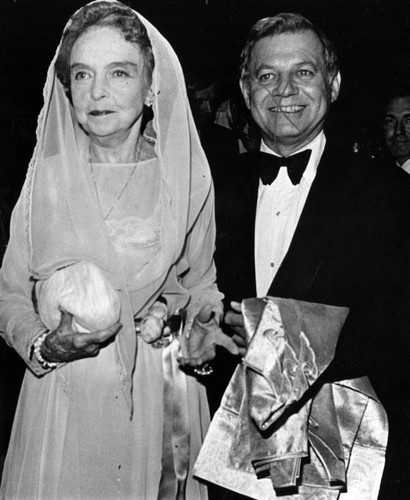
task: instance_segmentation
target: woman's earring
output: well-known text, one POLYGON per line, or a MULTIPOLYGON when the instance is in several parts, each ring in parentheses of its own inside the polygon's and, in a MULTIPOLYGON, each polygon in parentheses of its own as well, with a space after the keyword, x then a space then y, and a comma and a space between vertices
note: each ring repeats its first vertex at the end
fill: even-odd
POLYGON ((154 95, 152 91, 149 91, 149 92, 145 99, 144 103, 147 107, 151 107, 153 105, 154 101, 154 95))

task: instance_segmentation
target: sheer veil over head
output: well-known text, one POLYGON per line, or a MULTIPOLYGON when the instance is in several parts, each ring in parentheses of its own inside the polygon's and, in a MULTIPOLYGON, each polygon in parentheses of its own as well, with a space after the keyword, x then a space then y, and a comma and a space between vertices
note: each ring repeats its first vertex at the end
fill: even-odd
MULTIPOLYGON (((151 89, 154 95, 152 129, 161 179, 160 198, 162 203, 160 241, 160 251, 141 269, 132 270, 138 281, 134 283, 127 282, 107 232, 89 169, 89 138, 77 123, 65 89, 55 74, 55 56, 49 68, 44 89, 44 104, 38 119, 36 148, 29 166, 25 183, 12 223, 11 232, 23 232, 29 251, 29 270, 33 280, 46 279, 56 270, 79 261, 90 261, 102 268, 121 295, 123 328, 118 336, 118 354, 124 380, 129 380, 135 361, 136 343, 133 316, 137 315, 158 296, 168 276, 171 266, 178 265, 186 242, 186 237, 201 211, 209 210, 209 220, 213 220, 213 208, 209 200, 213 198, 212 183, 206 159, 200 144, 188 103, 183 74, 177 57, 168 42, 146 19, 138 15, 147 30, 153 49, 155 64, 151 89), (19 225, 23 219, 25 228, 17 227, 17 220, 19 225)), ((117 3, 116 0, 105 0, 105 3, 117 3)), ((10 283, 14 276, 5 276, 10 283)))

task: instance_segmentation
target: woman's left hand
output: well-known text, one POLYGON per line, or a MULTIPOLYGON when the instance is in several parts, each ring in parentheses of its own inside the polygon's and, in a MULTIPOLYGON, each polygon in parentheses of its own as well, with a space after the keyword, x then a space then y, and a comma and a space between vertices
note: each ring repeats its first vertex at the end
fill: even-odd
POLYGON ((84 333, 75 331, 72 326, 73 315, 64 310, 61 310, 61 321, 57 328, 48 334, 41 346, 40 352, 43 358, 48 362, 54 362, 63 363, 77 360, 85 358, 97 356, 102 348, 112 341, 120 329, 122 325, 117 323, 107 328, 97 331, 84 333))

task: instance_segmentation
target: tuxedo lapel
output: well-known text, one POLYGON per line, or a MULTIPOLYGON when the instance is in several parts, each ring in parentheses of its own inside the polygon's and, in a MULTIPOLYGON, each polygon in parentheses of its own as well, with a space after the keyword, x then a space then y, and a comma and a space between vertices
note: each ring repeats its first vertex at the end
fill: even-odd
POLYGON ((326 149, 319 164, 316 177, 311 188, 288 251, 276 275, 268 292, 270 296, 290 297, 303 300, 314 300, 318 298, 311 294, 313 284, 321 277, 320 273, 323 265, 330 257, 335 226, 334 222, 342 204, 343 191, 342 187, 343 183, 340 173, 340 160, 326 149))
MULTIPOLYGON (((318 167, 316 176, 308 196, 289 249, 268 291, 268 295, 279 297, 290 297, 301 300, 320 301, 331 296, 331 276, 324 269, 324 265, 328 270, 332 257, 336 220, 344 206, 345 188, 345 174, 346 166, 339 152, 331 152, 327 146, 318 167)), ((241 301, 243 298, 256 297, 256 291, 254 241, 255 221, 259 180, 254 156, 250 153, 241 155, 238 179, 235 186, 222 202, 227 207, 218 223, 218 238, 220 242, 217 246, 216 258, 219 286, 229 300, 241 301)))

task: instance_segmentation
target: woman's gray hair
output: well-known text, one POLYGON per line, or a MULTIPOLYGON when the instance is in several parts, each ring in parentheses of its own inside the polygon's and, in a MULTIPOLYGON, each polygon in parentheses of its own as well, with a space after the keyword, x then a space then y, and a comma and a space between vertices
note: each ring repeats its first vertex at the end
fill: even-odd
POLYGON ((294 13, 281 13, 272 17, 268 17, 261 19, 254 24, 250 31, 241 54, 240 68, 242 81, 247 82, 249 78, 249 69, 251 54, 254 47, 257 42, 264 38, 287 33, 297 33, 306 31, 310 31, 316 34, 320 41, 323 47, 323 52, 329 83, 338 72, 338 59, 336 51, 332 43, 323 32, 316 28, 310 21, 300 14, 294 13))
POLYGON ((82 34, 92 27, 111 27, 121 31, 125 40, 137 45, 142 52, 146 66, 148 79, 151 80, 155 63, 153 53, 152 46, 145 27, 135 12, 130 8, 119 2, 112 3, 103 1, 87 5, 74 14, 71 18, 69 26, 64 31, 59 52, 56 60, 55 67, 57 76, 68 91, 70 90, 70 60, 73 47, 75 43, 82 34))

